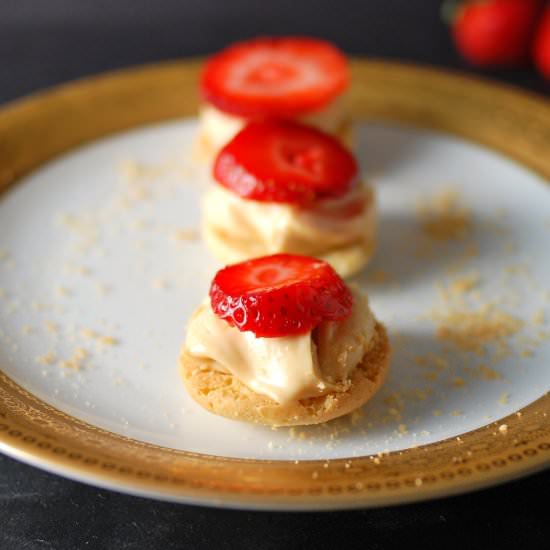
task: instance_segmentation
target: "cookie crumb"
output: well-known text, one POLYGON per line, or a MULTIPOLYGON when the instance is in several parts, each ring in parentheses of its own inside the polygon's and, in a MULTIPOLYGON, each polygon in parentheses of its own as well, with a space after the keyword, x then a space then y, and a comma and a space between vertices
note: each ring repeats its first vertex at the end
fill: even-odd
POLYGON ((390 282, 392 279, 392 275, 388 272, 380 269, 372 271, 368 275, 368 281, 377 284, 384 284, 390 282))
POLYGON ((544 311, 545 310, 541 309, 534 313, 534 314, 532 318, 532 323, 537 326, 543 325, 545 322, 545 318, 544 311))
POLYGON ((457 191, 452 189, 447 189, 437 193, 430 198, 419 201, 417 207, 417 212, 422 229, 426 235, 435 240, 442 241, 461 240, 470 233, 472 228, 471 213, 468 209, 460 204, 460 199, 457 191))
POLYGON ((49 333, 56 334, 57 334, 59 329, 58 328, 57 324, 52 321, 46 320, 44 323, 44 325, 46 329, 49 333))
POLYGON ((193 241, 198 239, 199 235, 198 231, 196 229, 188 228, 186 229, 179 229, 174 231, 172 235, 174 240, 180 242, 193 241))
POLYGON ((504 405, 508 404, 509 400, 509 393, 507 392, 502 392, 498 400, 498 402, 500 405, 504 405))
POLYGON ((35 358, 35 362, 42 365, 51 365, 55 363, 57 359, 55 353, 52 351, 48 351, 48 352, 35 358))
POLYGON ((90 339, 96 337, 96 335, 95 331, 92 330, 87 328, 83 328, 82 330, 81 328, 80 335, 84 338, 90 339))
POLYGON ((56 290, 56 294, 59 296, 63 297, 67 297, 70 296, 71 293, 70 292, 67 288, 63 286, 59 286, 56 290))
POLYGON ((455 387, 461 387, 465 386, 465 380, 461 377, 455 377, 451 380, 451 384, 455 387))
POLYGON ((158 279, 154 279, 151 283, 151 287, 156 290, 166 290, 169 286, 166 280, 160 278, 158 279))
POLYGON ((103 335, 105 336, 99 336, 97 339, 101 344, 109 346, 114 346, 118 344, 118 340, 114 337, 113 336, 109 336, 103 335))
POLYGON ((450 286, 450 290, 454 293, 460 295, 468 292, 474 289, 479 285, 480 279, 479 274, 475 273, 456 279, 452 282, 450 286))

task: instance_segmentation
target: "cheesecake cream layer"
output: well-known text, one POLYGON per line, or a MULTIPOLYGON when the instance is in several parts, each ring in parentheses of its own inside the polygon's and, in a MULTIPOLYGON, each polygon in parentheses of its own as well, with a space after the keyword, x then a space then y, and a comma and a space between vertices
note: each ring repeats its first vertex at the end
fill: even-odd
POLYGON ((219 185, 212 186, 204 198, 203 221, 206 231, 213 233, 230 247, 240 252, 242 257, 249 257, 284 252, 307 255, 318 256, 332 250, 365 242, 371 242, 374 238, 376 219, 376 211, 372 189, 365 184, 360 183, 345 196, 337 199, 324 199, 306 207, 283 203, 272 203, 244 199, 219 185))
POLYGON ((229 372, 254 391, 267 396, 280 403, 289 403, 305 398, 324 395, 333 391, 346 389, 350 375, 361 361, 373 342, 375 331, 375 320, 370 309, 366 295, 357 289, 352 289, 353 297, 352 313, 347 319, 337 322, 323 322, 312 331, 304 335, 270 338, 258 338, 251 332, 243 332, 214 315, 209 301, 205 301, 195 313, 190 321, 185 346, 186 352, 195 357, 212 361, 215 368, 223 372, 229 372))
MULTIPOLYGON (((208 148, 213 152, 217 152, 233 138, 247 123, 247 119, 224 112, 209 104, 205 104, 200 108, 199 115, 200 139, 208 144, 208 148)), ((313 126, 346 141, 349 133, 350 120, 343 97, 339 97, 322 110, 309 113, 296 120, 313 126)))

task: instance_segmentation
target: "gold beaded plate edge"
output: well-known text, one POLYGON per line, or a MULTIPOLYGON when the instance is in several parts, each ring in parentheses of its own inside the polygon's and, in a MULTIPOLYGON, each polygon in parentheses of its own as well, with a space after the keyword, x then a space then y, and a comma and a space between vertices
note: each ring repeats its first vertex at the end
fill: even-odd
MULTIPOLYGON (((286 461, 238 459, 192 453, 149 444, 106 431, 61 412, 23 389, 0 370, 0 450, 8 455, 44 469, 96 485, 134 494, 175 501, 242 508, 299 510, 369 507, 409 502, 450 495, 496 484, 542 469, 550 464, 550 395, 546 395, 505 419, 508 437, 494 437, 494 423, 461 435, 460 446, 454 438, 389 454, 378 464, 369 457, 354 457, 351 464, 345 459, 331 460, 328 468, 319 468, 320 461, 286 461)), ((121 71, 78 81, 14 102, 0 110, 0 191, 5 191, 19 179, 48 160, 79 145, 124 129, 179 117, 195 116, 198 102, 196 86, 200 60, 163 63, 121 71)), ((354 118, 383 120, 450 133, 496 149, 550 180, 550 104, 543 98, 498 85, 437 70, 377 61, 354 60, 350 102, 354 118)))

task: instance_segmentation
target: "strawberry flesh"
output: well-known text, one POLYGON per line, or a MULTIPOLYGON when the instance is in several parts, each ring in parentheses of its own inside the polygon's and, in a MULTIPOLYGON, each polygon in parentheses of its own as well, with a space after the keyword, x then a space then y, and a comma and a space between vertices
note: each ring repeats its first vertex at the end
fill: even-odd
POLYGON ((279 202, 304 205, 323 198, 336 198, 346 194, 351 188, 358 170, 354 157, 335 138, 316 129, 296 122, 277 120, 266 120, 261 122, 251 122, 232 139, 219 153, 214 163, 213 174, 218 183, 245 199, 269 202, 279 202))
POLYGON ((335 46, 323 40, 301 37, 265 37, 237 43, 212 56, 206 63, 200 82, 200 92, 203 100, 228 113, 245 117, 274 117, 293 118, 302 114, 322 109, 346 89, 349 83, 349 73, 346 58, 335 46))
POLYGON ((480 66, 502 66, 520 64, 526 61, 533 30, 541 4, 541 0, 475 0, 462 4, 453 23, 452 33, 457 48, 466 59, 473 64, 480 66))
POLYGON ((226 267, 218 272, 214 278, 210 290, 211 306, 216 315, 241 331, 251 331, 258 337, 281 337, 308 333, 323 321, 340 321, 350 316, 353 302, 351 293, 345 283, 327 263, 310 257, 287 254, 277 254, 270 256, 258 258, 226 267))

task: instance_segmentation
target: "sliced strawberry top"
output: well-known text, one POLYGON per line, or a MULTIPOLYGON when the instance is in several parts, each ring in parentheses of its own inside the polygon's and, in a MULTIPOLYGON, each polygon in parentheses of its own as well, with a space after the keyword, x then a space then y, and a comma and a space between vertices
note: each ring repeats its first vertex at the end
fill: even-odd
POLYGON ((347 193, 353 184, 357 171, 357 164, 353 156, 335 138, 314 128, 291 121, 267 120, 262 122, 252 122, 237 134, 220 152, 215 161, 213 170, 214 178, 223 186, 244 198, 258 201, 291 203, 303 205, 324 198, 337 198, 347 193))
POLYGON ((258 337, 279 337, 297 335, 309 332, 323 321, 339 321, 348 317, 351 313, 353 299, 350 290, 328 263, 310 257, 287 254, 278 254, 251 260, 226 267, 218 272, 214 278, 210 290, 211 306, 216 315, 241 331, 251 331, 258 337))
POLYGON ((200 91, 203 99, 224 112, 245 117, 257 117, 272 116, 290 118, 321 109, 346 89, 349 79, 347 60, 341 51, 331 44, 323 40, 301 37, 264 37, 234 44, 208 59, 200 80, 200 91))

